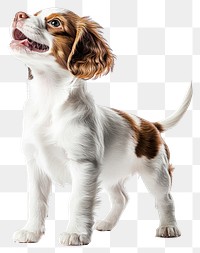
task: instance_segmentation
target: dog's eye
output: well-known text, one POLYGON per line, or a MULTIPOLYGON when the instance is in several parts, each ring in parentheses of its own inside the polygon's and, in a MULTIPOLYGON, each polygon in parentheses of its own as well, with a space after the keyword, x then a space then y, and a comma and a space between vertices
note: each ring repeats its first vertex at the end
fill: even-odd
POLYGON ((48 23, 54 27, 58 27, 61 26, 61 22, 57 19, 54 19, 48 22, 48 23))

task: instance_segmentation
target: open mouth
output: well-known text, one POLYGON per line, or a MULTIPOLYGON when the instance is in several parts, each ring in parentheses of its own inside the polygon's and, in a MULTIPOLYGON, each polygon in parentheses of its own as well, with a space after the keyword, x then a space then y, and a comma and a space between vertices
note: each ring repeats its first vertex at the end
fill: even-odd
POLYGON ((13 37, 15 41, 18 41, 20 45, 24 45, 26 47, 31 51, 42 53, 47 51, 49 50, 49 46, 48 46, 44 44, 42 44, 32 40, 29 38, 19 30, 17 29, 18 28, 14 29, 13 33, 13 37))

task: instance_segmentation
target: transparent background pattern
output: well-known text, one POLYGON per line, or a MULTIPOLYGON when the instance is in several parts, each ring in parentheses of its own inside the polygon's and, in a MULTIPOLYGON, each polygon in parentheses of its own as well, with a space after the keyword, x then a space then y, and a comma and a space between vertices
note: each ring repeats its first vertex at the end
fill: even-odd
MULTIPOLYGON (((0 142, 0 252, 7 253, 118 253, 200 253, 200 103, 200 0, 75 0, 44 0, 40 1, 28 0, 15 1, 11 0, 5 0, 0 9, 0 142), (194 93, 192 104, 181 122, 175 127, 163 135, 171 150, 171 161, 175 166, 172 190, 176 206, 176 214, 182 234, 181 238, 171 239, 155 238, 155 230, 158 225, 158 217, 153 198, 147 191, 139 177, 135 176, 127 182, 127 187, 130 197, 130 201, 117 226, 112 232, 94 232, 92 241, 88 246, 80 247, 63 247, 58 244, 58 236, 67 227, 70 186, 63 188, 54 185, 51 198, 49 215, 46 225, 46 233, 38 244, 16 244, 12 242, 12 234, 24 224, 27 216, 27 191, 26 170, 21 149, 22 115, 23 104, 26 98, 26 86, 27 70, 23 63, 11 56, 9 50, 10 34, 9 29, 15 12, 22 10, 31 13, 52 6, 64 7, 75 12, 80 15, 90 16, 104 27, 104 34, 117 57, 113 73, 100 79, 88 82, 89 89, 94 96, 97 103, 132 112, 151 121, 163 119, 177 109, 181 103, 191 80, 193 81, 194 93)), ((106 194, 101 192, 102 204, 97 211, 97 219, 103 218, 109 209, 109 204, 106 194)))

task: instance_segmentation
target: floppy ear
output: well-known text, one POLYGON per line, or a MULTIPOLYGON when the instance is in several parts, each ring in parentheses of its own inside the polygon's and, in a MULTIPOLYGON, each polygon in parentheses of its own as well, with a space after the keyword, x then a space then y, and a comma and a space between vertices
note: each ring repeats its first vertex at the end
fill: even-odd
POLYGON ((79 78, 86 79, 97 78, 102 75, 106 75, 108 72, 112 70, 114 63, 114 56, 111 51, 111 50, 102 35, 100 30, 101 28, 98 24, 92 21, 87 17, 82 17, 77 23, 77 28, 76 37, 70 54, 68 58, 68 68, 73 74, 79 78))

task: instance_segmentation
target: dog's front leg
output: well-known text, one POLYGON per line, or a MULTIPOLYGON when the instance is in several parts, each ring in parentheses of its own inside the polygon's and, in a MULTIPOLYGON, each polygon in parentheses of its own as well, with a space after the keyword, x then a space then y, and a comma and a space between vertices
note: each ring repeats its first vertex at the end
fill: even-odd
POLYGON ((93 224, 94 222, 93 218, 93 214, 98 186, 97 182, 99 171, 97 164, 98 163, 85 161, 78 162, 72 161, 74 162, 70 162, 70 168, 72 179, 72 191, 70 205, 70 219, 68 224, 67 231, 60 235, 60 243, 64 245, 84 245, 89 243, 91 237, 93 224))
POLYGON ((28 219, 26 225, 21 229, 15 232, 13 236, 14 241, 24 243, 33 242, 37 242, 44 233, 45 229, 45 219, 47 215, 48 199, 51 188, 51 181, 46 174, 37 167, 35 161, 30 161, 27 165, 29 184, 29 204, 28 219))

